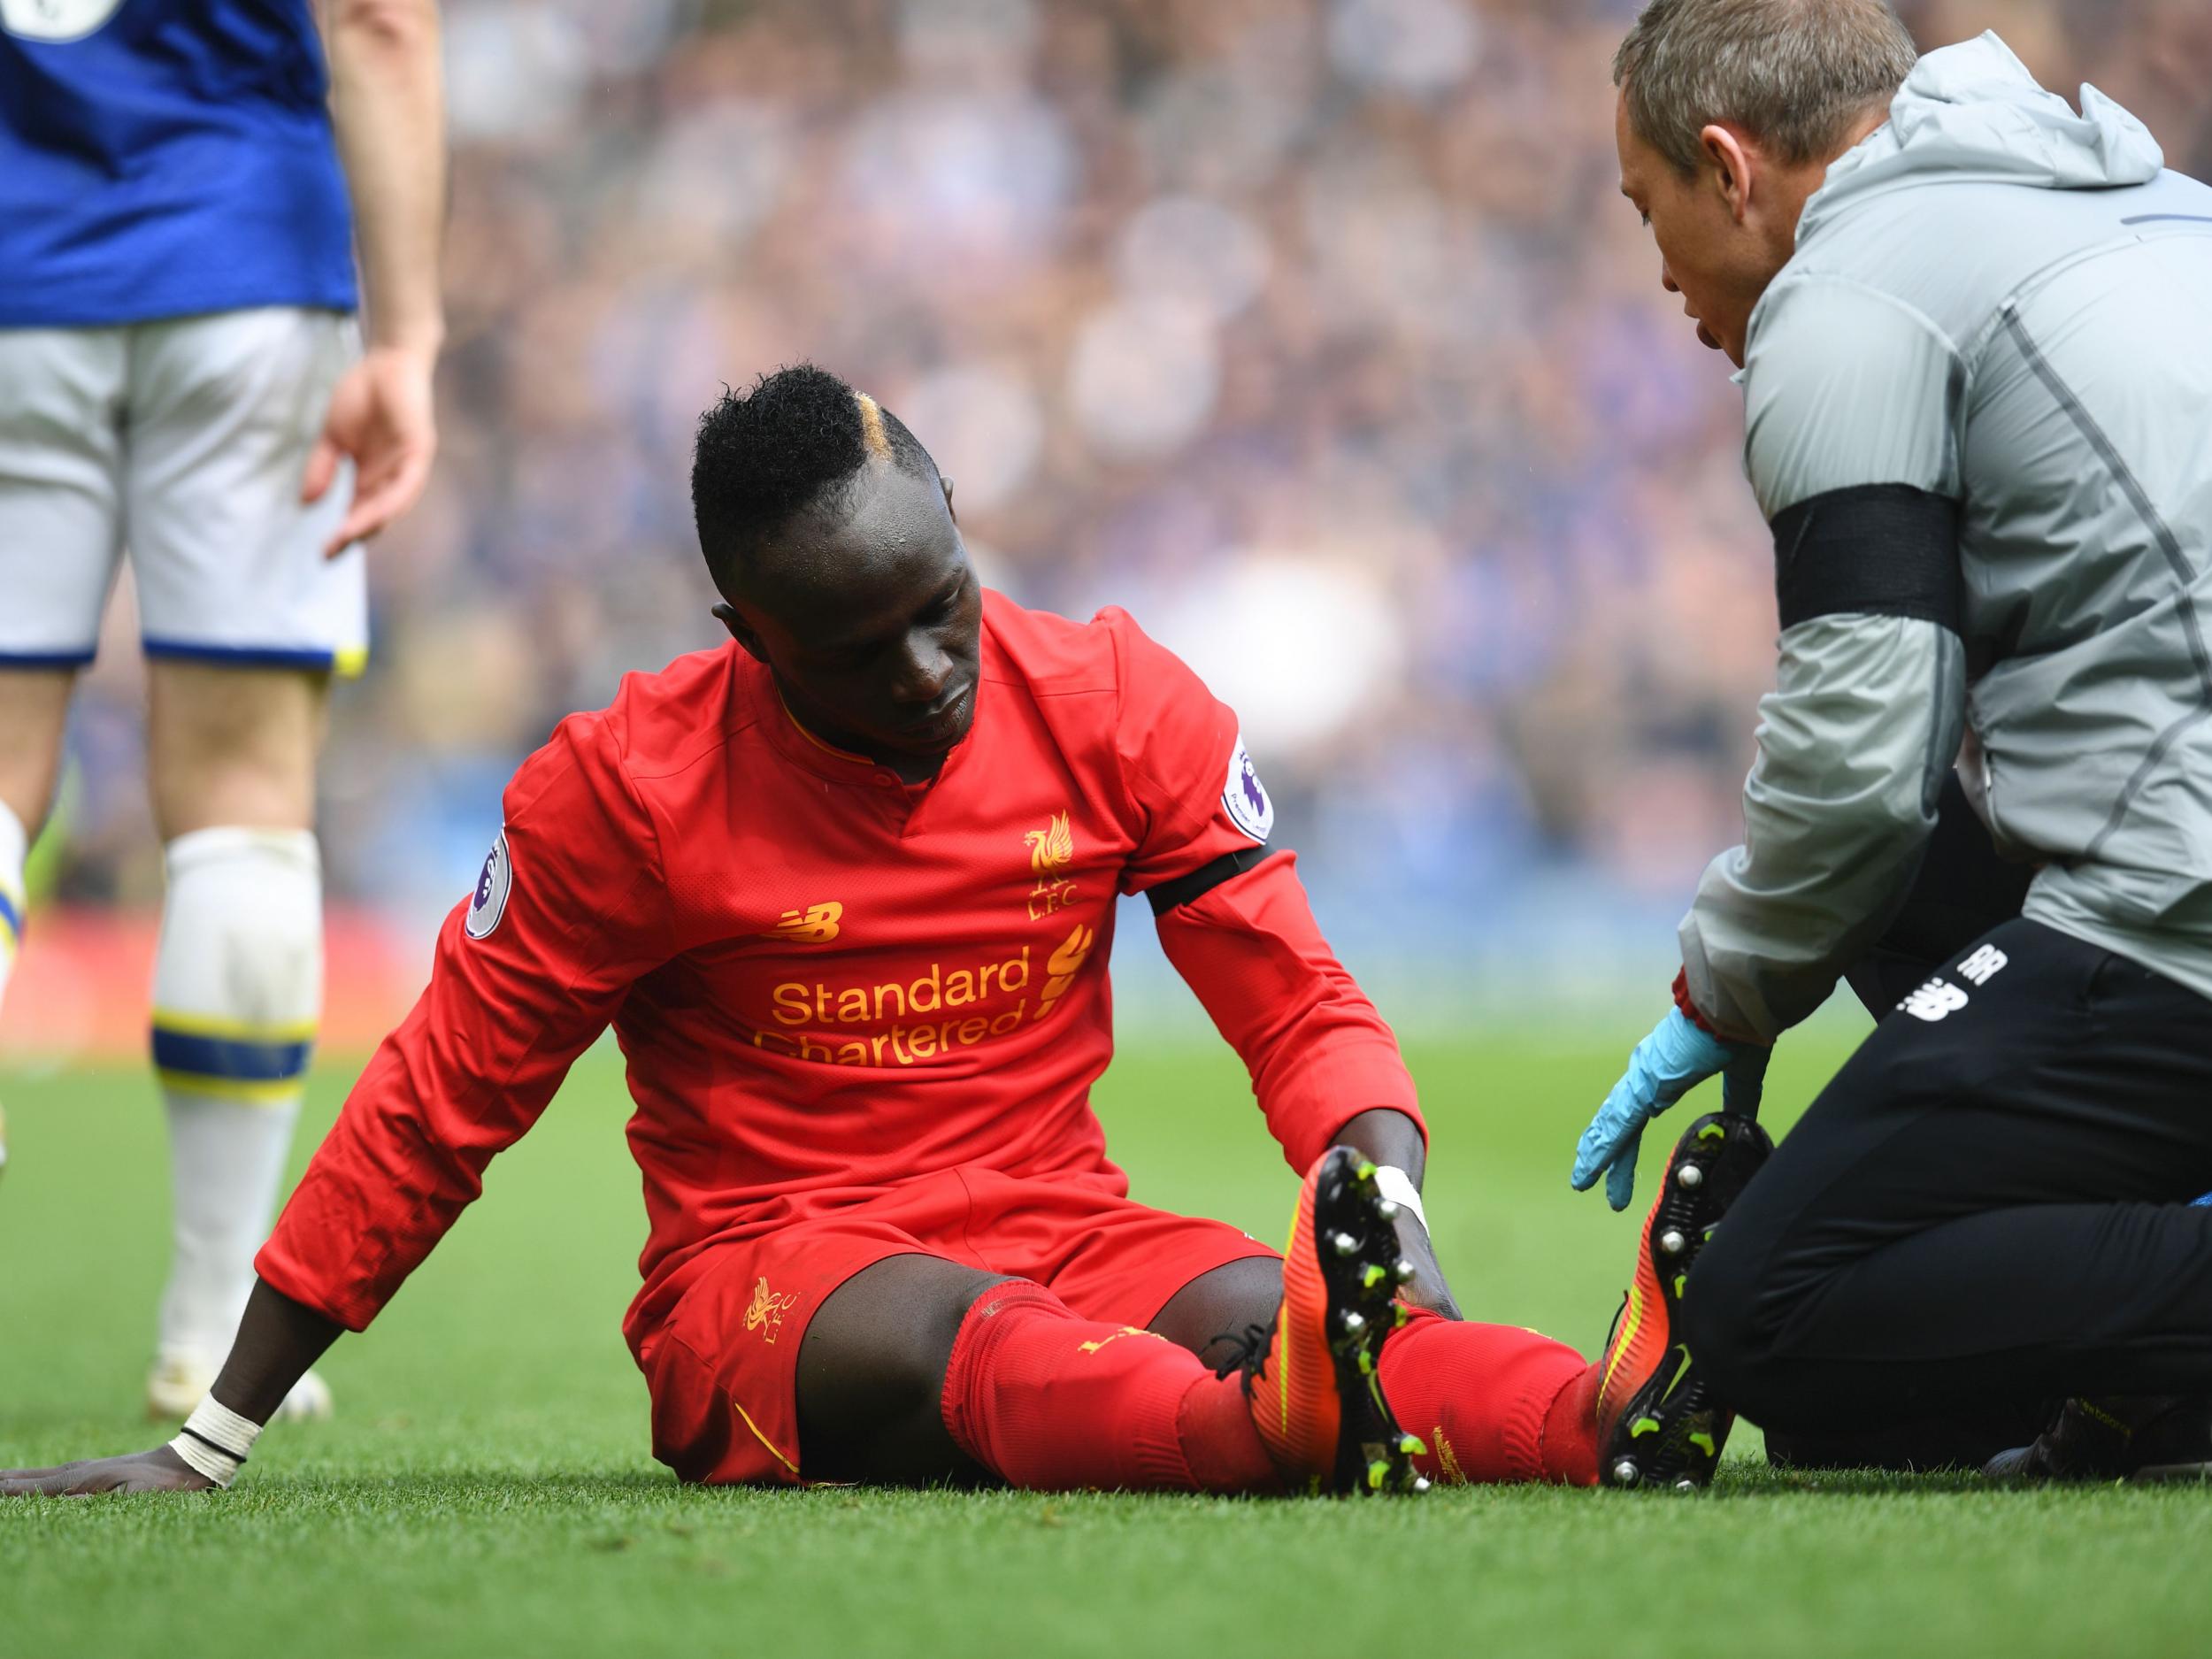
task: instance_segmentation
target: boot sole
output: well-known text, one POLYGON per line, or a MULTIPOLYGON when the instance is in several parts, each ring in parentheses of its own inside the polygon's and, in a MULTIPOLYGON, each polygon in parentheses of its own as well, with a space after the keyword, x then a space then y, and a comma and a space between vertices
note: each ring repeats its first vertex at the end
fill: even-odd
MULTIPOLYGON (((1675 1340, 1657 1370, 1629 1399, 1600 1454, 1600 1484, 1617 1488, 1652 1487, 1695 1492, 1709 1484, 1734 1421, 1734 1413, 1719 1404, 1686 1345, 1675 1340)), ((1668 1163, 1663 1194, 1646 1227, 1641 1244, 1658 1283, 1661 1305, 1671 1338, 1678 1331, 1679 1305, 1688 1273, 1723 1216, 1771 1152, 1772 1141, 1755 1122, 1739 1114, 1710 1113, 1691 1124, 1668 1163)))
POLYGON ((1328 1154, 1316 1184, 1312 1213, 1313 1241, 1330 1304, 1326 1340, 1334 1371, 1341 1416, 1333 1490, 1369 1494, 1422 1492, 1429 1483, 1414 1471, 1411 1459, 1426 1447, 1399 1426, 1379 1386, 1379 1363, 1384 1340, 1406 1316, 1394 1299, 1403 1278, 1394 1222, 1398 1208, 1382 1197, 1376 1181, 1377 1165, 1340 1147, 1328 1154))

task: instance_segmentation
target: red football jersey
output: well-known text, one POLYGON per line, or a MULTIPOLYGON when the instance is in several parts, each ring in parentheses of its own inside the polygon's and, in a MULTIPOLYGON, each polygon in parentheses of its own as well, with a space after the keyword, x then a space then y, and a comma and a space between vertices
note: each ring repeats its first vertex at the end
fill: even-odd
MULTIPOLYGON (((649 1225, 632 1330, 664 1312, 714 1241, 918 1175, 969 1164, 1020 1175, 1118 1176, 1087 1097, 1111 1054, 1109 956, 1116 895, 1157 888, 1264 846, 1273 817, 1228 710, 1183 664, 1115 610, 1084 626, 1021 608, 987 594, 973 726, 930 782, 918 785, 815 740, 787 714, 766 669, 733 644, 626 680, 608 710, 568 718, 507 788, 503 827, 474 893, 446 918, 429 987, 365 1069, 257 1261, 262 1277, 287 1294, 361 1329, 479 1191, 484 1164, 530 1127, 574 1059, 611 1023, 625 1053, 649 1225)), ((1246 1059, 1271 1128, 1301 1171, 1363 1110, 1418 1111, 1392 1033, 1319 940, 1287 854, 1275 854, 1161 913, 1167 950, 1246 1059)))

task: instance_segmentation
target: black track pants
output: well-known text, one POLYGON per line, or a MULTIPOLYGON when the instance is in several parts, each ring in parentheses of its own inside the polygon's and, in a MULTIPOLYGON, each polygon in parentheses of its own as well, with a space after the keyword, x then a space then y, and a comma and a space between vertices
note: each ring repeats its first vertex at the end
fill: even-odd
POLYGON ((1908 897, 1881 939, 1844 977, 1876 1020, 1885 1019, 1909 992, 1988 932, 2020 915, 2035 872, 2030 865, 2003 861, 1955 772, 1947 777, 1939 799, 1938 818, 1908 897))
MULTIPOLYGON (((1877 1021, 1893 1016, 1901 1000, 1993 928, 2019 916, 2034 871, 2029 866, 2002 861, 1955 772, 1946 782, 1934 829, 1908 898, 1881 940, 1846 976, 1852 989, 1877 1021)), ((1793 1467, 1928 1469, 1949 1466, 1978 1468, 1998 1452, 2026 1443, 2039 1432, 2055 1402, 1991 1402, 1936 1418, 1825 1425, 1819 1433, 1789 1432, 1767 1425, 1766 1448, 1772 1462, 1793 1467)))
POLYGON ((1818 1099, 1736 1205, 1693 1271, 1683 1309, 1688 1341, 1724 1396, 1753 1420, 1787 1432, 1831 1432, 2078 1394, 2212 1393, 2212 1210, 2188 1206, 2212 1186, 2212 1002, 2116 955, 2026 920, 2011 920, 1945 965, 1929 995, 1883 1021, 1818 1099))

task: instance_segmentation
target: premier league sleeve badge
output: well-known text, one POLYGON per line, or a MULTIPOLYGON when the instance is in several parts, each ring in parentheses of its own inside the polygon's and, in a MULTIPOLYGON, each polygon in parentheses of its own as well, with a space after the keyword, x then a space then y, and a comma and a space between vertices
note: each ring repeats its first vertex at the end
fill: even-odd
POLYGON ((1233 825, 1256 843, 1264 844, 1271 837, 1274 818, 1274 804, 1258 778, 1240 733, 1231 755, 1221 804, 1233 825))
POLYGON ((503 917, 511 887, 512 866, 503 825, 483 863, 472 897, 464 929, 472 939, 483 940, 495 929, 503 917))

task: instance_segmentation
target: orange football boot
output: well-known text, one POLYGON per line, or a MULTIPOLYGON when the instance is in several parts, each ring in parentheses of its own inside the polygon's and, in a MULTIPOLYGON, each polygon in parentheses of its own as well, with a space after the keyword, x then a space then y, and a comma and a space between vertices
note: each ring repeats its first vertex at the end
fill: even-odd
POLYGON ((1270 1330, 1251 1330, 1243 1386, 1258 1432, 1289 1488, 1300 1492, 1419 1491, 1429 1484, 1413 1471, 1410 1457, 1425 1449, 1418 1439, 1400 1430, 1381 1392, 1377 1367, 1384 1339, 1405 1315, 1394 1298, 1414 1269, 1400 1256, 1394 1223, 1398 1207, 1381 1197, 1375 1180, 1376 1166, 1348 1148, 1336 1147, 1322 1156, 1304 1179, 1283 1265, 1283 1302, 1270 1330))
POLYGON ((1690 1125, 1671 1156, 1661 1189, 1641 1232, 1636 1272, 1602 1356, 1596 1403, 1600 1482, 1610 1486, 1668 1486, 1686 1492, 1709 1484, 1734 1416, 1717 1402, 1677 1331, 1677 1314, 1691 1266, 1724 1212, 1771 1153, 1772 1141, 1752 1118, 1720 1111, 1701 1117, 1690 1125))

